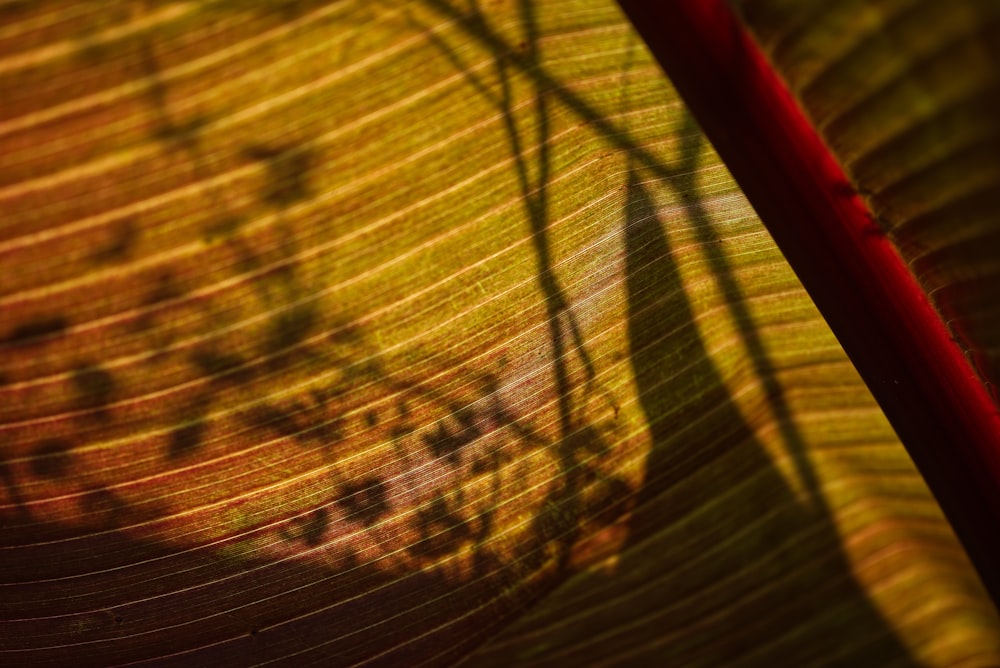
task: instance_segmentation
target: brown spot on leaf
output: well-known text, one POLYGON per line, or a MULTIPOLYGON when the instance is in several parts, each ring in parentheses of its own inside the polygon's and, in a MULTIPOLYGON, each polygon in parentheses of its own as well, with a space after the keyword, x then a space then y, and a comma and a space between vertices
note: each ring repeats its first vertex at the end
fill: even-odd
POLYGON ((320 544, 329 524, 329 512, 327 508, 322 507, 315 510, 310 516, 305 526, 303 527, 302 536, 307 545, 314 547, 320 544))
POLYGON ((383 481, 374 477, 370 477, 363 480, 345 485, 342 490, 342 496, 338 502, 348 514, 350 519, 360 521, 367 526, 372 525, 388 512, 389 508, 386 487, 383 481))
POLYGON ((9 334, 6 340, 11 345, 24 345, 38 342, 37 339, 45 339, 54 337, 63 333, 69 325, 66 318, 62 316, 48 316, 29 321, 18 326, 9 334))
POLYGON ((154 138, 165 143, 172 144, 184 150, 192 152, 197 151, 202 132, 209 120, 199 115, 183 122, 169 122, 163 123, 154 130, 153 134, 154 138))
POLYGON ((462 543, 473 537, 473 531, 468 523, 449 509, 446 499, 439 494, 425 510, 418 512, 417 521, 422 539, 411 547, 416 553, 424 556, 436 558, 456 551, 462 543))
POLYGON ((202 419, 196 419, 173 430, 170 435, 167 457, 171 459, 176 459, 192 453, 201 446, 208 423, 202 419))
POLYGON ((122 524, 128 512, 127 504, 116 494, 106 488, 100 487, 89 490, 82 498, 80 503, 81 509, 87 521, 92 524, 109 528, 115 528, 122 524))
POLYGON ((271 404, 262 404, 252 408, 248 412, 248 422, 255 428, 270 430, 283 437, 296 438, 302 431, 293 415, 289 412, 271 404))
POLYGON ((267 170, 267 181, 262 196, 265 201, 275 206, 284 207, 309 198, 312 194, 308 182, 308 175, 315 161, 314 152, 307 147, 299 146, 282 147, 278 148, 256 145, 245 150, 246 155, 252 159, 264 162, 267 170))
POLYGON ((31 469, 36 476, 49 479, 65 477, 69 472, 72 461, 71 450, 74 444, 64 439, 48 439, 40 443, 32 452, 31 469))
POLYGON ((199 371, 204 376, 210 378, 213 382, 243 384, 253 379, 255 373, 243 357, 235 354, 221 353, 209 350, 196 350, 189 356, 189 360, 199 371))
POLYGON ((106 411, 106 407, 111 401, 112 396, 116 388, 116 382, 111 374, 97 365, 84 365, 79 367, 74 371, 72 380, 77 394, 77 404, 79 408, 86 410, 97 410, 103 418, 106 411))
POLYGON ((99 263, 115 263, 127 258, 139 237, 139 230, 133 220, 123 220, 115 227, 112 238, 107 245, 97 250, 94 255, 94 260, 99 263))
POLYGON ((279 535, 283 540, 290 541, 301 539, 308 547, 315 547, 321 544, 330 523, 330 514, 328 509, 321 506, 305 517, 292 520, 288 525, 280 530, 279 535))
POLYGON ((304 305, 282 312, 271 319, 264 343, 265 352, 272 356, 285 353, 308 337, 319 318, 315 307, 311 305, 304 305))
POLYGON ((439 421, 435 432, 423 434, 423 439, 425 443, 431 450, 434 456, 438 458, 446 457, 452 465, 458 465, 462 449, 483 434, 476 424, 474 412, 468 408, 462 408, 454 414, 459 424, 459 428, 449 428, 444 422, 439 421))

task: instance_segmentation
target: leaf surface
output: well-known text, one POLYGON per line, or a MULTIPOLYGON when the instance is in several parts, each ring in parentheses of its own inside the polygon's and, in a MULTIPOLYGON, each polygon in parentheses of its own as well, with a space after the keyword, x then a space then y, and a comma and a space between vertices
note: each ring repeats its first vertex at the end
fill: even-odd
POLYGON ((0 657, 15 665, 315 663, 325 665, 563 665, 988 664, 1000 661, 1000 622, 950 528, 879 409, 749 205, 614 3, 343 2, 49 2, 8 4, 0 35, 0 338, 0 657))

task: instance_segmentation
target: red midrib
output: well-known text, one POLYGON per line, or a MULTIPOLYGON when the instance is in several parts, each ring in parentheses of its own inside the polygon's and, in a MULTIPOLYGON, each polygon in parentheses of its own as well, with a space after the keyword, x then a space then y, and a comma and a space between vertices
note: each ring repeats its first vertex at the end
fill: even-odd
POLYGON ((723 0, 619 0, 766 226, 879 403, 963 542, 995 602, 1000 603, 1000 432, 1000 413, 942 320, 890 241, 885 237, 805 113, 736 16, 723 0))

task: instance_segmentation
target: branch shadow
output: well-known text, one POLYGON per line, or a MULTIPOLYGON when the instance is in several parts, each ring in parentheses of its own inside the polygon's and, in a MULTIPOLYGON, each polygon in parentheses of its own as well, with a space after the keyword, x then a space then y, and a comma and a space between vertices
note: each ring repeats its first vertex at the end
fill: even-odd
MULTIPOLYGON (((537 96, 550 96, 571 110, 611 145, 625 152, 636 165, 669 186, 689 211, 698 242, 703 244, 713 279, 728 299, 725 306, 731 318, 742 325, 738 330, 742 346, 747 350, 756 375, 765 383, 766 395, 788 451, 795 463, 797 472, 813 502, 824 504, 805 452, 805 446, 791 419, 791 413, 782 390, 775 380, 773 367, 746 306, 746 300, 725 255, 713 242, 717 241, 695 184, 698 149, 701 140, 691 118, 680 134, 681 140, 690 144, 681 149, 682 156, 677 164, 666 165, 638 142, 627 128, 617 127, 575 92, 561 85, 555 77, 548 73, 530 41, 526 50, 509 43, 486 22, 476 2, 471 2, 468 12, 462 12, 446 0, 423 0, 424 4, 461 26, 462 30, 494 55, 498 63, 506 63, 529 76, 534 82, 537 96)), ((539 267, 539 280, 548 305, 554 309, 564 308, 558 286, 552 287, 551 272, 545 264, 549 255, 544 232, 545 224, 536 219, 546 211, 529 210, 539 267)), ((434 40, 444 55, 462 71, 476 90, 490 99, 481 83, 461 65, 459 59, 439 40, 434 40)), ((521 2, 521 12, 526 26, 532 26, 530 2, 521 2)), ((520 155, 519 145, 511 134, 512 148, 516 155, 520 155)), ((505 121, 511 125, 508 102, 505 121)), ((584 349, 584 363, 591 368, 584 349)), ((519 174, 524 169, 519 160, 519 174)), ((540 204, 545 204, 543 192, 540 204)), ((529 206, 538 209, 537 203, 529 206)))
MULTIPOLYGON (((519 2, 527 49, 515 50, 492 31, 477 9, 459 15, 444 1, 427 0, 494 52, 502 90, 492 99, 502 111, 534 248, 538 288, 545 305, 560 438, 548 443, 496 399, 498 380, 482 374, 476 412, 439 398, 438 388, 395 378, 359 355, 328 359, 331 365, 358 371, 359 381, 442 404, 447 417, 419 430, 405 401, 397 405, 392 441, 415 443, 427 456, 419 475, 484 476, 491 483, 487 508, 470 517, 462 494, 437 493, 420 505, 411 522, 414 556, 429 562, 470 551, 472 570, 461 579, 428 567, 395 574, 357 550, 335 565, 292 558, 268 558, 195 542, 186 547, 131 535, 128 528, 158 519, 161 508, 134 508, 115 491, 95 486, 82 500, 89 521, 76 528, 32 516, 12 464, 0 458, 0 479, 13 503, 0 508, 0 584, 6 597, 0 616, 0 651, 31 657, 32 665, 99 665, 145 661, 159 665, 238 665, 274 661, 346 665, 444 665, 465 656, 533 602, 556 589, 545 609, 561 612, 562 593, 578 586, 569 557, 596 510, 581 495, 598 477, 586 461, 607 446, 598 430, 581 418, 567 364, 575 355, 589 383, 598 377, 569 300, 553 266, 549 225, 549 99, 566 104, 655 177, 669 180, 700 231, 710 235, 709 218, 694 194, 698 144, 689 142, 679 165, 666 167, 549 75, 542 65, 532 2, 519 2), (504 563, 489 549, 502 493, 498 471, 505 462, 499 449, 477 450, 489 423, 491 430, 508 430, 525 451, 546 449, 554 453, 562 483, 542 505, 516 563, 504 563), (509 72, 513 66, 533 76, 540 151, 532 171, 512 109, 509 72)), ((742 573, 734 591, 751 590, 769 575, 781 583, 766 594, 776 616, 789 621, 822 608, 832 573, 837 600, 849 599, 847 628, 885 626, 854 583, 819 491, 811 508, 799 506, 738 413, 699 336, 671 248, 636 168, 629 171, 624 241, 630 361, 654 447, 646 463, 646 480, 638 492, 609 479, 606 507, 636 497, 618 573, 587 580, 588 596, 619 602, 655 644, 665 628, 686 623, 693 611, 675 611, 670 602, 696 599, 730 570, 742 573), (749 575, 741 570, 739 551, 725 551, 713 569, 687 570, 689 555, 716 549, 698 540, 679 551, 658 529, 694 510, 693 495, 679 498, 675 490, 701 482, 721 491, 748 483, 756 490, 780 490, 768 498, 729 496, 724 514, 703 524, 703 540, 721 541, 720 531, 739 525, 750 544, 784 543, 790 535, 808 534, 812 552, 779 555, 749 575), (708 415, 713 421, 709 446, 683 436, 678 423, 694 423, 708 415), (799 566, 803 556, 821 560, 821 565, 786 583, 779 571, 799 566), (680 380, 669 376, 677 359, 693 361, 680 380), (678 408, 678 381, 698 389, 678 408), (780 510, 775 521, 757 522, 767 504, 780 510), (709 481, 702 472, 721 459, 736 465, 714 469, 709 481), (639 573, 642 596, 628 599, 639 573), (663 335, 676 326, 683 336, 663 335)), ((195 397, 185 424, 172 435, 165 455, 174 466, 188 461, 203 449, 212 394, 286 372, 309 356, 309 350, 294 352, 317 334, 320 318, 311 311, 276 318, 256 346, 268 362, 262 364, 218 350, 195 351, 190 361, 211 383, 212 391, 195 397)), ((389 512, 385 478, 367 475, 337 482, 337 499, 288 520, 273 534, 292 546, 296 557, 319 549, 334 530, 334 511, 351 518, 368 542, 387 542, 380 523, 389 512)), ((259 440, 289 439, 295 446, 337 448, 346 427, 331 408, 336 390, 310 399, 263 404, 246 414, 244 426, 259 440)), ((709 259, 737 321, 748 325, 742 335, 790 446, 807 473, 801 437, 797 434, 724 255, 710 252, 709 259)), ((749 650, 759 641, 759 603, 728 620, 714 659, 749 650)), ((36 477, 61 478, 71 474, 64 450, 43 442, 36 477)), ((286 148, 261 147, 254 153, 281 182, 299 158, 286 148)), ((883 664, 906 654, 887 627, 879 643, 866 648, 865 659, 883 664)), ((805 661, 837 647, 842 615, 819 629, 825 639, 805 661)), ((290 190, 272 189, 266 198, 277 208, 311 194, 301 183, 290 190)), ((603 636, 601 651, 613 657, 635 638, 603 636)), ((576 624, 548 642, 577 643, 583 632, 576 624)), ((290 298, 309 288, 290 279, 280 296, 290 298)), ((506 664, 510 657, 487 651, 478 660, 506 664)), ((669 657, 669 650, 655 645, 645 658, 669 657)), ((157 107, 166 110, 165 91, 154 88, 157 107)), ((374 429, 380 419, 365 414, 363 428, 374 429)), ((605 515, 600 525, 622 519, 618 512, 605 515)), ((592 646, 576 659, 595 660, 592 646)), ((705 597, 707 609, 725 599, 705 597)), ((145 56, 155 73, 155 53, 145 56)))
MULTIPOLYGON (((537 518, 534 531, 541 542, 555 541, 558 552, 558 570, 563 571, 568 565, 571 549, 579 535, 583 511, 581 495, 587 482, 588 470, 580 463, 587 450, 606 451, 607 447, 596 430, 579 420, 580 411, 573 404, 573 385, 568 368, 568 359, 575 354, 583 368, 587 385, 593 384, 597 378, 594 364, 584 342, 575 314, 553 267, 551 245, 548 232, 549 216, 548 186, 551 175, 549 114, 547 98, 549 94, 536 79, 534 91, 534 112, 538 125, 535 141, 538 147, 534 182, 532 182, 523 140, 516 123, 506 53, 495 58, 501 90, 499 103, 515 164, 536 261, 536 278, 545 306, 551 355, 551 370, 558 406, 559 440, 556 446, 562 486, 549 502, 553 510, 537 518)), ((523 58, 528 67, 534 70, 541 69, 538 26, 531 0, 520 0, 518 8, 524 31, 523 58)), ((487 25, 476 3, 472 2, 474 24, 485 30, 487 25)))
MULTIPOLYGON (((649 564, 663 563, 663 554, 650 554, 650 546, 662 540, 657 534, 692 510, 691 502, 677 504, 671 492, 713 469, 709 483, 744 528, 743 539, 750 545, 772 544, 784 568, 800 567, 799 561, 787 558, 788 537, 807 533, 811 546, 799 553, 806 565, 800 577, 774 586, 767 596, 789 623, 811 613, 820 618, 818 636, 828 638, 825 649, 817 645, 796 662, 837 654, 840 641, 835 632, 848 613, 835 617, 818 613, 823 590, 833 593, 859 627, 874 629, 877 640, 853 650, 870 663, 909 661, 907 651, 855 581, 829 508, 807 456, 807 450, 733 270, 719 248, 697 184, 701 136, 689 115, 680 133, 681 155, 676 163, 665 167, 634 142, 627 131, 614 127, 546 73, 537 55, 531 2, 519 4, 527 40, 517 52, 489 27, 474 2, 465 16, 443 0, 426 2, 460 25, 496 55, 502 83, 501 104, 536 250, 538 284, 546 303, 553 354, 552 371, 558 394, 563 438, 560 459, 568 498, 577 498, 585 484, 567 436, 573 433, 571 391, 563 360, 568 352, 559 316, 568 314, 572 351, 580 355, 591 380, 596 374, 552 266, 546 228, 545 177, 549 174, 545 96, 552 96, 577 113, 611 143, 627 151, 629 162, 624 230, 630 361, 653 445, 619 559, 621 572, 646 572, 655 584, 651 588, 631 577, 585 578, 588 586, 602 592, 588 597, 599 607, 615 596, 628 601, 630 621, 637 611, 644 630, 610 639, 605 617, 595 625, 552 622, 557 637, 545 637, 547 652, 531 658, 536 661, 585 662, 628 656, 627 661, 677 662, 678 657, 658 642, 677 595, 697 596, 698 587, 711 588, 720 563, 729 571, 741 572, 737 545, 698 572, 676 566, 690 577, 682 582, 663 568, 651 574, 649 564), (727 296, 726 309, 739 327, 738 336, 761 383, 775 423, 809 499, 806 505, 795 497, 740 414, 700 338, 674 256, 650 195, 637 174, 640 167, 673 190, 686 212, 719 290, 727 296), (509 100, 505 62, 519 68, 534 81, 539 126, 539 181, 532 190, 509 100), (776 518, 751 495, 727 496, 726 489, 748 485, 772 494, 767 503, 782 509, 776 518), (700 422, 704 438, 678 436, 684 425, 700 422), (690 387, 689 398, 678 407, 678 384, 690 387), (736 458, 739 466, 720 472, 717 462, 736 458), (602 639, 600 649, 579 639, 592 636, 602 639), (671 378, 672 369, 686 362, 681 378, 671 378), (635 642, 649 643, 648 650, 636 650, 635 642), (705 416, 711 416, 713 427, 704 427, 705 416), (676 328, 682 336, 667 335, 676 328), (636 586, 644 592, 636 599, 636 586)), ((710 666, 750 652, 759 641, 761 605, 741 608, 723 628, 711 627, 716 644, 703 660, 710 666)), ((470 664, 503 665, 508 648, 505 638, 516 636, 524 626, 537 627, 539 618, 529 613, 527 622, 482 650, 470 664)), ((761 588, 767 580, 761 573, 780 581, 779 569, 762 568, 753 574, 744 573, 734 589, 761 588)), ((556 591, 543 608, 559 611, 565 587, 556 591)), ((570 583, 568 597, 577 610, 584 595, 570 583)), ((563 505, 577 524, 584 515, 578 505, 563 505)), ((562 557, 559 570, 573 583, 568 561, 562 557)), ((682 628, 691 618, 673 614, 673 623, 682 628)), ((570 530, 564 556, 580 533, 570 530)), ((458 58, 438 43, 450 61, 460 67, 458 58)), ((475 88, 485 95, 484 86, 468 73, 475 88)), ((705 525, 704 535, 718 533, 705 525)))
MULTIPOLYGON (((847 641, 837 633, 847 619, 858 628, 880 629, 876 643, 856 649, 855 665, 887 665, 908 654, 854 579, 834 523, 812 476, 813 503, 804 506, 795 497, 736 408, 698 334, 674 255, 651 197, 633 168, 629 170, 624 231, 630 359, 653 445, 647 461, 647 472, 618 567, 624 573, 635 567, 649 578, 637 604, 644 612, 649 646, 641 656, 651 660, 676 659, 669 648, 654 641, 664 627, 706 611, 700 601, 721 577, 732 591, 763 591, 744 606, 736 599, 724 622, 707 632, 715 645, 698 659, 704 665, 718 665, 754 651, 761 641, 759 630, 779 619, 791 624, 810 614, 819 619, 811 634, 821 640, 803 656, 780 655, 761 659, 803 665, 809 661, 828 661, 847 641), (676 549, 677 532, 661 529, 682 522, 691 509, 681 500, 694 479, 712 488, 721 500, 707 521, 694 521, 715 544, 695 540, 688 548, 676 549), (724 534, 711 526, 712 521, 740 536, 724 553, 715 550, 724 534), (833 618, 821 613, 828 599, 847 605, 850 611, 833 618), (700 386, 682 406, 677 406, 676 384, 700 386), (687 425, 696 425, 711 437, 705 440, 685 436, 687 425), (669 377, 679 360, 697 360, 681 372, 684 378, 669 377), (795 535, 807 535, 810 545, 793 547, 795 535), (705 557, 704 568, 687 568, 705 557), (787 570, 796 572, 794 579, 781 577, 787 570), (676 327, 684 333, 679 336, 666 334, 676 327), (689 602, 679 614, 677 600, 689 602), (758 563, 743 563, 744 558, 754 557, 758 563), (660 564, 652 570, 642 562, 660 564), (744 490, 737 494, 726 494, 726 490, 744 490)), ((786 441, 805 449, 787 414, 777 413, 786 441)), ((688 201, 696 225, 708 230, 707 218, 697 202, 688 201)), ((769 369, 757 369, 765 383, 776 383, 769 369)), ((678 192, 693 192, 690 181, 677 186, 678 192)), ((760 342, 752 329, 745 340, 760 342)), ((768 384, 768 397, 781 397, 768 384)), ((791 648, 804 650, 802 643, 790 643, 791 648)), ((751 356, 760 349, 750 345, 751 356)))
MULTIPOLYGON (((626 202, 621 237, 624 248, 629 360, 652 446, 645 460, 645 477, 628 511, 617 516, 626 536, 604 567, 561 571, 562 582, 538 604, 464 662, 463 666, 630 665, 918 665, 856 581, 830 512, 823 503, 803 503, 789 487, 737 407, 700 336, 676 257, 652 196, 633 162, 627 171, 626 202), (860 628, 867 631, 859 641, 854 635, 860 628)), ((697 159, 687 152, 681 162, 692 163, 697 159)))

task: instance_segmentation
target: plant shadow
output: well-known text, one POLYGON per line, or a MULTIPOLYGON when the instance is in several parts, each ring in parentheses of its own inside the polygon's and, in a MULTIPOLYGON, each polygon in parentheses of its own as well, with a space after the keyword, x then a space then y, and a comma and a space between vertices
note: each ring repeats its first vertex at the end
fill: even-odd
MULTIPOLYGON (((0 478, 10 502, 0 508, 0 657, 30 657, 30 665, 237 665, 272 662, 329 665, 447 665, 471 654, 470 664, 509 665, 512 643, 533 653, 516 657, 520 663, 579 665, 618 658, 633 664, 717 665, 743 655, 769 664, 800 665, 846 654, 870 666, 905 662, 907 653, 857 585, 767 357, 723 254, 709 248, 709 261, 761 381, 782 434, 811 495, 811 504, 800 504, 736 407, 698 332, 676 259, 639 170, 669 182, 701 235, 711 235, 711 223, 696 198, 697 141, 688 143, 678 164, 666 167, 545 71, 532 2, 519 3, 526 48, 515 48, 492 30, 474 4, 464 13, 439 0, 427 0, 494 55, 500 90, 491 98, 502 113, 536 263, 535 280, 544 307, 550 356, 537 364, 552 377, 559 438, 549 440, 499 398, 499 380, 488 373, 451 369, 476 391, 454 399, 444 381, 406 378, 385 369, 365 345, 366 331, 336 324, 312 301, 270 317, 250 351, 195 349, 187 362, 207 385, 185 408, 162 454, 169 467, 187 466, 211 447, 214 405, 264 383, 322 366, 350 379, 281 400, 257 401, 232 422, 254 443, 284 442, 295 453, 336 462, 351 435, 394 444, 397 456, 391 476, 377 467, 328 476, 329 494, 270 523, 242 528, 239 540, 200 540, 196 529, 180 542, 141 536, 130 529, 159 521, 167 509, 131 503, 115 490, 94 485, 80 497, 83 522, 75 527, 38 516, 21 488, 25 476, 56 484, 73 476, 73 446, 40 442, 33 472, 0 458, 0 478), (595 465, 613 449, 604 432, 586 418, 580 398, 599 391, 596 367, 553 260, 550 220, 549 107, 562 103, 632 158, 622 230, 629 362, 652 445, 638 490, 595 465), (558 484, 547 490, 518 545, 506 554, 497 551, 498 511, 506 497, 522 493, 500 475, 512 459, 547 454, 558 484), (533 166, 514 113, 508 77, 516 70, 533 77, 539 153, 533 166), (573 548, 608 529, 621 529, 614 572, 579 570, 573 548), (381 415, 354 412, 346 396, 354 392, 400 397, 381 415), (426 480, 444 482, 408 506, 408 517, 391 526, 392 504, 426 480), (846 632, 866 628, 865 645, 844 648, 846 632), (773 636, 808 617, 804 638, 773 636), (462 492, 474 480, 485 503, 475 506, 462 492), (381 558, 405 551, 404 567, 387 568, 381 558), (339 353, 327 354, 310 343, 322 336, 339 353), (331 542, 341 545, 336 561, 320 559, 331 542), (464 571, 433 567, 464 558, 464 571), (570 361, 583 369, 583 381, 574 381, 570 361)), ((311 159, 305 152, 283 147, 250 147, 272 180, 261 199, 279 209, 313 195, 304 176, 311 159)), ((100 368, 79 376, 80 409, 101 418, 95 429, 114 421, 115 384, 100 368)), ((262 289, 261 303, 289 301, 316 288, 301 283, 290 259, 278 257, 285 271, 262 289)), ((42 323, 10 339, 17 347, 58 333, 66 327, 42 323)), ((153 88, 164 126, 174 134, 161 89, 153 88)), ((196 142, 177 141, 194 155, 196 142)))

